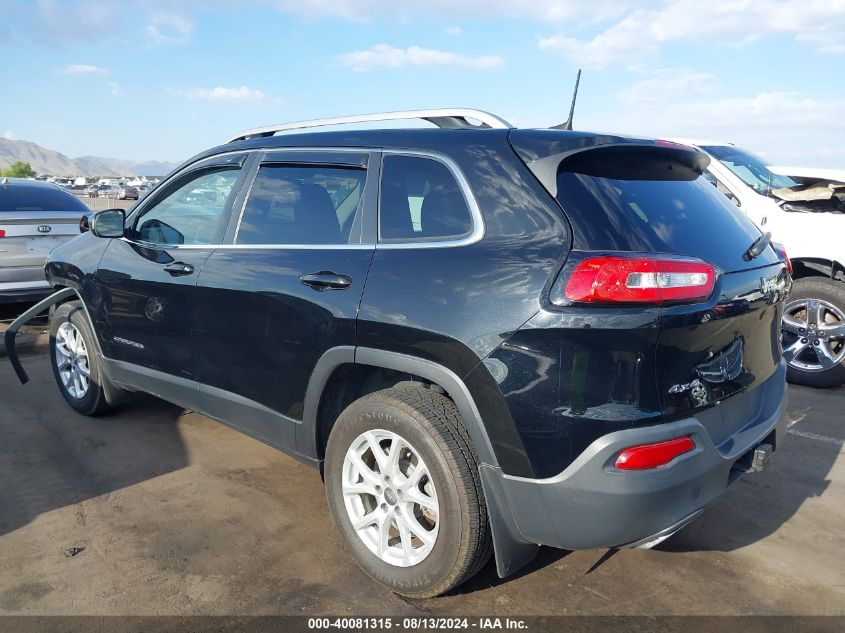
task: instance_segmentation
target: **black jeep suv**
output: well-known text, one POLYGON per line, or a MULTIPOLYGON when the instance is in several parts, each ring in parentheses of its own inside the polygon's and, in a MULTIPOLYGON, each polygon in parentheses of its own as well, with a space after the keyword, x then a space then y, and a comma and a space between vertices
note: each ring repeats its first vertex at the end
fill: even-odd
POLYGON ((478 111, 418 111, 379 118, 426 118, 440 129, 291 132, 344 119, 256 129, 188 160, 125 216, 122 210, 101 211, 90 221, 91 231, 54 250, 45 269, 56 295, 52 296, 51 357, 58 386, 71 407, 84 414, 101 414, 132 392, 146 392, 206 414, 319 468, 325 480, 329 509, 352 556, 371 577, 404 596, 433 596, 449 590, 475 574, 494 555, 502 577, 529 561, 540 545, 571 549, 654 545, 684 526, 745 472, 762 469, 784 433, 785 369, 779 345, 782 304, 791 282, 784 263, 755 226, 700 175, 709 162, 702 152, 674 143, 550 129, 520 130, 478 111))

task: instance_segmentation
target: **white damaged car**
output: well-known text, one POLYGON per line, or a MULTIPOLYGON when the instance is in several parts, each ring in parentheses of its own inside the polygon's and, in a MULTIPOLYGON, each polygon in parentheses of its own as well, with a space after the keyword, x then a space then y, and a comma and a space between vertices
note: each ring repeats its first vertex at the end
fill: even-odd
POLYGON ((795 282, 785 310, 782 328, 784 354, 788 364, 788 378, 791 382, 818 387, 839 385, 845 382, 845 171, 805 168, 769 168, 762 159, 731 144, 671 139, 675 142, 693 146, 707 153, 712 159, 705 176, 763 230, 771 232, 773 241, 784 246, 793 266, 795 282))

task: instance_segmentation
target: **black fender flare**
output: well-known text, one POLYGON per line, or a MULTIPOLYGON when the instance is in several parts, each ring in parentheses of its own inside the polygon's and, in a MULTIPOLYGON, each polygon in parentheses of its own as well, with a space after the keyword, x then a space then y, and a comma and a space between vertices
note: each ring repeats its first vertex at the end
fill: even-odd
POLYGON ((324 389, 333 371, 343 364, 360 364, 398 371, 418 376, 441 386, 455 403, 467 428, 479 458, 479 469, 491 527, 498 575, 503 578, 513 573, 533 559, 539 549, 538 545, 527 541, 518 531, 501 480, 502 474, 485 427, 471 393, 460 377, 448 368, 436 362, 405 354, 374 348, 339 346, 326 351, 317 363, 309 381, 304 402, 303 422, 298 429, 297 444, 300 452, 317 457, 317 414, 324 389))
POLYGON ((792 259, 793 265, 798 265, 821 274, 830 278, 835 281, 841 281, 845 282, 845 263, 835 260, 831 260, 823 258, 802 257, 792 259))
MULTIPOLYGON (((4 334, 4 342, 7 356, 21 384, 26 384, 29 380, 28 375, 21 362, 16 349, 16 339, 17 333, 21 327, 52 306, 75 297, 82 306, 90 326, 93 331, 94 325, 85 303, 79 291, 72 287, 65 287, 50 295, 27 310, 14 320, 4 334)), ((96 347, 96 352, 100 361, 100 374, 105 397, 108 404, 117 404, 126 398, 127 392, 114 384, 108 373, 107 363, 103 362, 104 357, 100 345, 99 340, 95 332, 94 339, 96 347)))
POLYGON ((24 312, 11 323, 4 335, 4 342, 7 356, 21 384, 25 384, 30 380, 20 360, 16 348, 16 337, 20 328, 48 308, 77 294, 73 288, 63 288, 47 297, 24 312))

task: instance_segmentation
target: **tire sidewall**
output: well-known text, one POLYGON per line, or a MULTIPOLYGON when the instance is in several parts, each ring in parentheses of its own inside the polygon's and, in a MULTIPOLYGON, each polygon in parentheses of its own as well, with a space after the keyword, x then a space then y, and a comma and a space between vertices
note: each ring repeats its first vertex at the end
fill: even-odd
POLYGON ((53 372, 59 390, 69 405, 78 412, 88 414, 96 410, 102 396, 98 361, 96 351, 96 346, 91 329, 81 306, 74 302, 59 305, 50 319, 49 340, 50 359, 53 372), (56 334, 60 326, 66 322, 70 322, 82 335, 88 354, 90 377, 88 390, 82 398, 77 398, 68 392, 64 385, 60 375, 56 357, 56 334))
POLYGON ((426 430, 427 420, 410 408, 386 401, 363 399, 354 403, 340 416, 332 431, 326 452, 325 473, 327 501, 337 528, 355 559, 368 575, 397 592, 408 594, 429 594, 453 574, 459 559, 468 508, 458 491, 447 456, 449 450, 439 442, 437 437, 426 430), (346 451, 355 439, 365 432, 374 429, 381 429, 395 433, 410 443, 426 463, 437 492, 440 512, 438 534, 434 547, 423 561, 410 567, 398 567, 383 561, 368 549, 352 526, 345 506, 342 491, 342 470, 346 451))
MULTIPOLYGON (((825 278, 812 277, 795 280, 787 303, 799 299, 821 299, 836 306, 845 315, 845 283, 825 278)), ((790 365, 787 366, 787 375, 789 382, 814 387, 828 387, 840 385, 845 381, 845 360, 835 367, 825 371, 808 371, 795 368, 790 365)))

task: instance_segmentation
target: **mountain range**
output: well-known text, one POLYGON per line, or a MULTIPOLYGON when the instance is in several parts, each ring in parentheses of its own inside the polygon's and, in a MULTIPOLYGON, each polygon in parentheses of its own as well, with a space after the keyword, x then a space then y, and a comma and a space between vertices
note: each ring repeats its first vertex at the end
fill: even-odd
POLYGON ((84 156, 77 158, 70 158, 61 153, 24 140, 14 140, 0 137, 0 168, 5 168, 17 161, 27 162, 38 175, 46 175, 73 177, 77 176, 94 177, 144 176, 159 177, 166 175, 176 167, 178 163, 154 161, 141 162, 94 156, 84 156))

